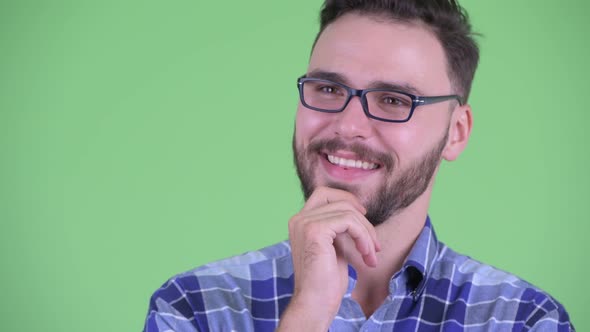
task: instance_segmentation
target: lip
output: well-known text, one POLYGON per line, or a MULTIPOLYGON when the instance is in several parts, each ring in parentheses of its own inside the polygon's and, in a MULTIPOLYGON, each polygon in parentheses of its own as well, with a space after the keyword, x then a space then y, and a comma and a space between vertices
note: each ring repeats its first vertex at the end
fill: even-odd
MULTIPOLYGON (((343 182, 356 182, 360 180, 363 180, 379 171, 381 167, 381 165, 374 169, 368 170, 363 169, 359 168, 348 168, 333 164, 327 160, 327 153, 319 153, 320 163, 324 171, 328 176, 332 180, 343 182)), ((349 159, 357 159, 355 154, 344 152, 335 152, 329 154, 339 157, 349 159)))
POLYGON ((322 151, 319 153, 323 156, 321 157, 327 158, 327 155, 330 155, 341 158, 355 160, 360 160, 376 164, 378 165, 377 169, 378 168, 382 167, 381 163, 378 162, 370 159, 365 159, 358 157, 358 155, 352 152, 348 151, 339 150, 337 151, 322 151))

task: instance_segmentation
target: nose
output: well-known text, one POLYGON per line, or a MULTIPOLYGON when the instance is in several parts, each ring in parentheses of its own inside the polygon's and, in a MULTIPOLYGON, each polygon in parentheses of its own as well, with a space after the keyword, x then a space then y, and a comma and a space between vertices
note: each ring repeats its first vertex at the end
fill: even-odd
POLYGON ((336 117, 334 125, 335 134, 343 138, 352 139, 364 139, 369 137, 373 128, 371 119, 367 117, 361 102, 361 98, 357 96, 353 96, 343 111, 335 114, 336 117))

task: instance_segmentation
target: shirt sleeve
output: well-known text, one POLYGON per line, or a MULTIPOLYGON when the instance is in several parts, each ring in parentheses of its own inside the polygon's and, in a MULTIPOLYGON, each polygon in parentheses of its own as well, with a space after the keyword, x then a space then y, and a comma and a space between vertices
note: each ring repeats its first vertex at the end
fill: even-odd
POLYGON ((166 308, 166 305, 161 305, 157 311, 150 308, 145 323, 144 332, 200 332, 191 322, 189 318, 180 315, 174 311, 173 307, 166 308))
POLYGON ((178 286, 174 280, 170 280, 154 293, 151 298, 147 316, 145 321, 144 332, 204 332, 209 329, 200 329, 195 319, 193 311, 187 300, 184 291, 178 286))
POLYGON ((555 310, 548 312, 543 316, 538 319, 530 329, 531 332, 544 332, 548 331, 563 332, 575 332, 575 329, 569 318, 567 313, 562 307, 555 310))

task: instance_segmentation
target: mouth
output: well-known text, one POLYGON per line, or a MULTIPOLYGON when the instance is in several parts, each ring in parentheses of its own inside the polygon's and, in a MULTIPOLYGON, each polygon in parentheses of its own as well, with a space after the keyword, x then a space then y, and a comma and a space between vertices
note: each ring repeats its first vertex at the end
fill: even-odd
POLYGON ((324 157, 333 165, 339 166, 345 169, 355 169, 370 170, 374 170, 380 167, 379 164, 369 161, 343 157, 330 154, 324 154, 324 157))
POLYGON ((334 181, 338 183, 359 183, 359 181, 364 181, 378 172, 382 168, 381 164, 372 160, 363 159, 356 154, 346 151, 340 151, 330 152, 324 151, 319 153, 322 168, 329 181, 334 181))

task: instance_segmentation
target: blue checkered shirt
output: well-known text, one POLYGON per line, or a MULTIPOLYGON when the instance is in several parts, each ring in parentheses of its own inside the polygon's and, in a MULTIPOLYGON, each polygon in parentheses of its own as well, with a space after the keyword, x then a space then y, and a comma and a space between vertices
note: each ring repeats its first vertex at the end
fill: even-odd
MULTIPOLYGON (((389 288, 389 295, 384 302, 370 317, 366 318, 360 306, 350 297, 356 281, 356 273, 349 267, 349 286, 337 314, 330 327, 331 331, 575 331, 563 306, 548 294, 515 276, 457 253, 437 240, 431 224, 428 220, 400 271, 391 277, 389 288)), ((293 293, 293 270, 290 247, 287 241, 269 247, 202 266, 191 271, 173 277, 154 293, 151 299, 144 330, 148 332, 165 331, 241 331, 274 331, 293 293)))

